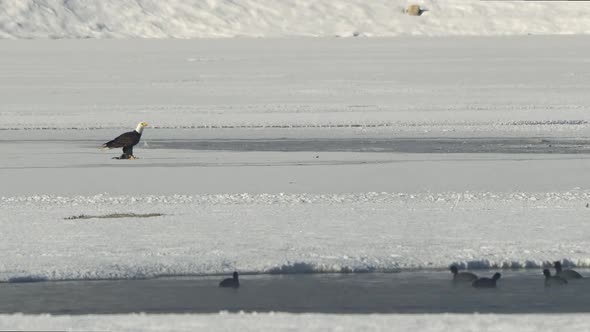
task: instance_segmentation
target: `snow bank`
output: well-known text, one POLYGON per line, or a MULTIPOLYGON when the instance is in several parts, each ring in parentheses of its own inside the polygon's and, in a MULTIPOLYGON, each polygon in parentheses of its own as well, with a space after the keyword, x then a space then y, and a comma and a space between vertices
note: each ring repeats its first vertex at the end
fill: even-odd
POLYGON ((265 313, 237 314, 221 313, 200 315, 180 314, 150 315, 142 314, 114 315, 61 316, 41 315, 0 315, 0 329, 21 330, 45 330, 134 331, 236 331, 294 331, 298 330, 313 331, 424 331, 428 332, 457 331, 481 331, 496 332, 513 331, 530 332, 560 330, 564 328, 574 331, 585 331, 590 321, 590 314, 533 315, 502 315, 458 314, 428 315, 385 315, 381 314, 359 315, 265 313))
POLYGON ((361 0, 239 0, 167 0, 0 0, 0 38, 208 38, 244 36, 253 37, 307 36, 322 37, 421 35, 437 36, 450 35, 585 34, 590 32, 590 4, 582 2, 547 2, 455 0, 436 1, 432 0, 409 1, 405 0, 374 0, 369 2, 361 0), (421 4, 427 11, 420 17, 410 17, 402 11, 411 3, 421 4))
POLYGON ((473 192, 456 193, 452 192, 440 193, 393 193, 381 192, 330 194, 313 194, 305 193, 301 194, 287 193, 272 194, 268 193, 261 194, 242 193, 238 194, 194 195, 173 195, 113 196, 106 194, 100 194, 93 196, 71 196, 37 195, 28 196, 0 197, 0 207, 16 204, 39 204, 71 206, 82 204, 102 204, 114 206, 126 206, 134 204, 183 204, 206 205, 240 205, 255 204, 260 205, 291 204, 347 204, 370 203, 383 204, 425 202, 441 205, 486 201, 490 203, 534 203, 544 207, 553 206, 563 206, 572 203, 577 206, 582 202, 590 201, 590 191, 580 191, 532 193, 523 192, 511 193, 473 192))
POLYGON ((539 268, 559 259, 569 266, 590 267, 590 244, 586 235, 590 230, 587 219, 590 191, 555 193, 520 193, 504 194, 482 193, 400 194, 382 193, 330 194, 197 195, 189 196, 93 196, 61 197, 53 196, 1 197, 0 204, 1 223, 4 236, 0 280, 134 279, 168 275, 202 275, 225 274, 235 270, 245 273, 391 272, 407 269, 446 269, 451 264, 472 268, 539 268), (161 217, 149 217, 73 219, 68 217, 81 215, 106 216, 114 213, 159 213, 161 217))

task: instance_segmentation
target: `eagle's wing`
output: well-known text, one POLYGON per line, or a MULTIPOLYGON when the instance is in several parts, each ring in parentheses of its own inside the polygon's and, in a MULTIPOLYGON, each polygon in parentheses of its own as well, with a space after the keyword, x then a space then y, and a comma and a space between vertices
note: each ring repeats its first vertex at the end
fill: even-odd
POLYGON ((128 146, 132 146, 138 143, 140 135, 136 131, 133 131, 122 134, 111 141, 108 142, 103 145, 103 147, 110 148, 120 148, 128 146))

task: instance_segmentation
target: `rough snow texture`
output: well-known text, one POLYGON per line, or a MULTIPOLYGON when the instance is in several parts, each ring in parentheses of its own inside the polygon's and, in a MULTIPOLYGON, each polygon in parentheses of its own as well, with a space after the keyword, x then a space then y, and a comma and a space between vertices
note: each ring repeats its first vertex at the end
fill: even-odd
POLYGON ((586 314, 534 315, 481 315, 477 314, 411 315, 352 315, 271 313, 233 314, 222 313, 202 315, 148 315, 140 314, 118 315, 58 316, 42 315, 38 316, 24 315, 0 315, 0 330, 69 330, 80 331, 84 330, 95 331, 179 331, 294 331, 411 331, 442 332, 446 331, 469 332, 483 331, 494 332, 516 331, 529 332, 561 330, 586 331, 590 321, 590 316, 586 314))
MULTIPOLYGON (((453 263, 472 268, 538 267, 558 259, 570 265, 590 267, 588 203, 590 157, 584 148, 590 136, 589 36, 519 37, 436 38, 152 41, 134 40, 0 41, 0 157, 0 255, 0 280, 45 280, 148 277, 166 274, 216 274, 237 270, 250 273, 297 272, 385 271, 415 268, 442 269, 453 263), (542 145, 545 138, 580 140, 575 153, 492 153, 402 153, 346 151, 347 138, 401 138, 409 136, 462 140, 527 137, 542 145), (172 144, 181 139, 272 139, 279 147, 284 137, 307 140, 317 137, 342 139, 342 145, 327 151, 224 151, 152 147, 152 138, 172 144), (140 120, 150 123, 134 153, 141 158, 130 162, 110 159, 121 151, 100 152, 100 145, 126 130, 133 129, 140 120), (65 219, 81 215, 128 214, 162 213, 161 218, 65 219)), ((481 2, 476 6, 517 6, 512 2, 481 2)), ((535 8, 550 4, 522 2, 535 8)), ((581 3, 558 3, 562 6, 585 6, 581 3)))
POLYGON ((538 203, 545 207, 549 205, 563 207, 569 204, 577 205, 581 202, 590 201, 590 192, 584 191, 576 191, 560 193, 556 192, 534 193, 493 193, 489 192, 481 193, 466 192, 462 193, 412 193, 414 194, 378 192, 338 194, 292 194, 288 193, 272 194, 245 194, 188 195, 160 196, 155 195, 137 196, 111 196, 103 194, 92 196, 75 196, 71 197, 44 195, 5 197, 0 197, 0 208, 16 204, 46 204, 58 206, 76 206, 82 204, 100 204, 126 206, 132 204, 181 204, 212 205, 237 205, 258 204, 262 205, 285 204, 326 204, 335 203, 339 204, 368 203, 390 204, 402 202, 406 203, 423 201, 438 204, 448 204, 455 205, 461 202, 480 202, 485 200, 491 203, 538 203))
POLYGON ((538 268, 562 259, 567 265, 590 267, 590 243, 586 235, 590 230, 587 220, 590 209, 585 206, 590 199, 590 192, 566 192, 562 193, 517 193, 509 194, 475 193, 404 194, 370 193, 314 195, 289 194, 184 196, 129 196, 57 197, 53 196, 3 197, 0 201, 0 215, 11 217, 2 220, 2 265, 0 280, 36 279, 40 280, 142 278, 164 275, 204 275, 228 273, 235 270, 245 273, 374 272, 389 272, 404 269, 446 269, 451 263, 470 268, 538 268), (98 216, 114 213, 162 213, 160 218, 67 219, 82 214, 98 216))
POLYGON ((581 1, 576 3, 508 1, 448 0, 443 1, 429 0, 408 1, 404 0, 242 0, 238 1, 224 0, 33 0, 0 0, 0 38, 187 38, 314 36, 326 37, 421 35, 435 36, 456 35, 515 35, 538 34, 584 34, 590 32, 590 4, 581 1), (408 4, 418 3, 427 10, 421 17, 413 17, 403 13, 408 4))
MULTIPOLYGON (((267 39, 195 40, 162 40, 2 41, 0 56, 0 131, 5 138, 12 131, 26 131, 25 136, 35 135, 34 129, 46 129, 38 137, 56 137, 52 129, 92 129, 83 134, 98 139, 132 129, 142 120, 149 123, 144 140, 158 134, 150 129, 186 129, 181 131, 168 131, 159 138, 172 138, 212 135, 219 128, 231 129, 226 137, 259 137, 260 131, 253 130, 238 132, 232 129, 288 128, 343 128, 346 136, 353 137, 378 132, 388 137, 462 137, 478 135, 484 137, 536 136, 589 137, 590 133, 589 67, 590 37, 585 36, 525 37, 486 37, 359 39, 306 39, 284 40, 267 39), (93 132, 97 129, 113 129, 110 133, 93 132)), ((502 4, 507 2, 480 1, 484 4, 502 4)), ((582 5, 560 2, 560 6, 578 6, 582 5)), ((335 130, 325 130, 323 136, 329 136, 335 130)), ((310 135, 308 131, 300 131, 300 136, 310 135)), ((274 132, 275 137, 283 137, 281 132, 274 132)))

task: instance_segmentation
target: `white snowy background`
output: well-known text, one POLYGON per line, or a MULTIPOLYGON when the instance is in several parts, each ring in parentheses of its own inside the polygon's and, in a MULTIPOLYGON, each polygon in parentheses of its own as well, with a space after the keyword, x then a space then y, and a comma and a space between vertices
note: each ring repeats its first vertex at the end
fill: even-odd
POLYGON ((428 0, 280 0, 87 0, 0 0, 0 38, 207 38, 230 37, 283 37, 287 36, 340 37, 360 36, 383 37, 406 35, 444 36, 453 35, 585 34, 590 32, 590 4, 580 1, 571 2, 527 1, 428 0), (421 17, 410 17, 403 12, 411 4, 418 4, 427 10, 421 17))
POLYGON ((586 36, 521 37, 484 37, 361 39, 138 41, 91 40, 77 41, 3 41, 9 47, 1 55, 5 75, 0 78, 1 181, 0 211, 3 217, 1 280, 31 276, 49 280, 146 277, 169 274, 220 274, 237 270, 250 273, 295 272, 388 271, 419 268, 444 269, 453 263, 472 268, 540 267, 558 259, 578 267, 590 267, 590 247, 586 236, 590 183, 587 138, 590 131, 586 36), (395 153, 372 150, 371 140, 427 139, 435 143, 448 138, 458 145, 503 138, 524 139, 517 153, 427 153, 395 153), (100 152, 100 145, 141 121, 150 123, 134 153, 142 159, 131 161, 112 160, 120 151, 100 152), (158 146, 194 140, 215 141, 271 140, 278 151, 222 151, 158 146), (280 151, 284 143, 316 139, 342 141, 365 139, 364 151, 280 151), (527 141, 548 148, 553 140, 569 140, 578 153, 527 153, 527 141), (115 213, 162 213, 164 217, 143 218, 65 220, 81 214, 97 216, 115 213))
POLYGON ((141 314, 119 315, 55 316, 46 315, 34 316, 22 315, 0 316, 0 326, 18 330, 48 329, 59 330, 63 329, 75 331, 88 330, 146 331, 233 331, 237 328, 241 331, 407 331, 426 331, 430 332, 455 331, 482 331, 499 332, 512 331, 535 332, 541 330, 557 330, 566 328, 581 331, 587 330, 588 315, 580 314, 545 315, 463 315, 456 314, 430 315, 354 315, 269 313, 261 314, 222 314, 190 315, 149 315, 141 314))
MULTIPOLYGON (((590 159, 587 154, 473 153, 286 152, 206 151, 156 148, 154 141, 210 140, 281 139, 477 139, 522 138, 541 143, 567 139, 578 143, 576 148, 584 153, 590 135, 589 80, 590 29, 590 2, 419 1, 428 11, 418 18, 403 14, 407 1, 82 1, 0 0, 0 39, 0 92, 0 281, 26 277, 47 280, 148 277, 166 274, 218 274, 238 270, 251 273, 288 272, 389 271, 412 268, 445 269, 453 262, 469 268, 538 268, 556 259, 578 267, 589 267, 590 159), (122 162, 109 159, 120 152, 101 152, 99 145, 134 126, 141 120, 151 123, 134 153, 142 159, 122 162), (163 213, 163 217, 108 219, 64 219, 80 215, 103 215, 114 213, 163 213), (397 38, 334 38, 356 36, 397 38), (212 38, 208 39, 168 40, 168 38, 212 38), (274 37, 224 39, 216 37, 274 37)), ((588 316, 454 316, 356 316, 345 327, 341 316, 118 316, 106 327, 104 317, 15 316, 0 316, 0 326, 25 329, 77 327, 128 330, 175 322, 174 329, 245 327, 335 327, 335 319, 347 329, 383 329, 391 325, 425 329, 502 330, 525 326, 532 330, 560 326, 584 326, 588 316)))

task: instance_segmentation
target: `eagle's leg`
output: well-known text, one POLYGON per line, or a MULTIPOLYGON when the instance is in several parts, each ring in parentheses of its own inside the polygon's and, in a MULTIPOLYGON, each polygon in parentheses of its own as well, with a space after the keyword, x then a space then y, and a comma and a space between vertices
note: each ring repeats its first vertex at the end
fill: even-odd
POLYGON ((134 157, 133 154, 133 146, 123 147, 123 154, 120 159, 136 159, 135 155, 134 157))
POLYGON ((121 156, 117 157, 113 157, 112 159, 122 160, 126 159, 130 159, 130 156, 126 154, 122 154, 121 156))

